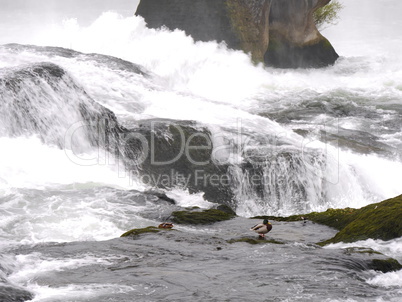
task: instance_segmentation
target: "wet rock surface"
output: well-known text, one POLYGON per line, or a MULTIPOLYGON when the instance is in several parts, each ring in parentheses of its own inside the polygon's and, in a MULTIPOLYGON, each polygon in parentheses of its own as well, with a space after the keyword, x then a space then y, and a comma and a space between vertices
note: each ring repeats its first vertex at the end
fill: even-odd
POLYGON ((268 234, 266 239, 259 239, 249 228, 261 220, 237 217, 230 220, 216 223, 206 226, 177 225, 171 230, 162 229, 155 233, 149 232, 112 240, 95 242, 49 243, 33 246, 21 247, 16 253, 22 255, 34 252, 45 257, 57 259, 62 255, 71 259, 94 257, 103 260, 84 263, 37 275, 35 281, 39 285, 46 284, 53 288, 67 284, 71 287, 78 283, 114 286, 120 288, 120 292, 105 292, 95 297, 88 296, 85 301, 153 301, 165 299, 177 301, 198 301, 215 300, 244 301, 248 300, 279 301, 290 299, 294 301, 319 301, 337 299, 343 297, 360 301, 374 301, 376 297, 392 298, 386 289, 371 286, 364 281, 373 276, 374 272, 369 266, 370 259, 381 259, 381 255, 367 253, 363 255, 336 249, 324 249, 314 243, 334 235, 336 230, 310 222, 281 222, 273 221, 273 230, 268 234))

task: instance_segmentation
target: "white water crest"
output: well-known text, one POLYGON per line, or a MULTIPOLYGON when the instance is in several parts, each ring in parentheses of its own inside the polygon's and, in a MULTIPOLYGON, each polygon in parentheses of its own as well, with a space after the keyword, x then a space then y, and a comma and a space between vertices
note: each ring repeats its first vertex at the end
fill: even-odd
MULTIPOLYGON (((24 43, 65 47, 86 53, 99 53, 114 56, 144 66, 153 76, 149 79, 122 71, 118 71, 84 60, 73 60, 31 51, 24 52, 10 60, 7 50, 2 55, 1 66, 8 67, 47 60, 62 66, 90 93, 91 97, 116 113, 123 124, 131 119, 158 118, 193 120, 205 125, 214 131, 230 137, 241 122, 243 139, 251 134, 272 139, 279 138, 278 143, 287 145, 286 153, 291 149, 305 164, 287 181, 304 184, 306 192, 300 197, 295 197, 291 190, 283 188, 283 193, 276 193, 275 184, 266 184, 271 194, 265 196, 266 200, 249 193, 251 189, 247 185, 237 190, 238 214, 247 216, 265 213, 286 215, 331 207, 358 207, 399 194, 400 182, 396 176, 401 167, 397 150, 401 145, 401 125, 390 131, 388 124, 394 124, 399 114, 393 108, 402 97, 401 55, 394 51, 391 58, 382 32, 376 31, 376 48, 387 48, 382 51, 366 53, 367 43, 374 43, 373 39, 365 39, 352 13, 360 1, 352 1, 353 5, 347 6, 342 13, 340 26, 349 26, 347 40, 339 32, 337 26, 327 29, 328 37, 339 50, 341 57, 335 66, 317 70, 282 70, 253 65, 249 56, 239 51, 228 50, 225 45, 212 42, 195 42, 181 30, 148 29, 142 17, 122 15, 116 12, 103 12, 97 17, 70 18, 64 14, 62 20, 35 24, 35 35, 24 38, 24 43), (329 131, 336 135, 339 128, 348 131, 371 131, 379 135, 379 143, 387 144, 396 155, 359 154, 341 146, 336 138, 322 141, 319 131, 329 131), (292 123, 279 124, 271 118, 280 121, 298 110, 305 112, 292 123), (306 138, 295 134, 293 130, 307 130, 314 134, 306 138), (351 39, 364 40, 365 44, 355 43, 350 45, 351 39), (317 102, 322 102, 324 109, 314 107, 317 102), (293 198, 298 200, 299 206, 293 206, 293 198), (345 116, 338 113, 343 110, 349 111, 345 116), (317 114, 309 114, 310 106, 317 114), (329 111, 325 111, 325 106, 329 106, 329 111)), ((266 170, 272 180, 290 176, 288 172, 277 168, 274 172, 266 170)), ((262 144, 257 140, 244 148, 255 148, 255 144, 262 144)), ((248 176, 237 173, 233 176, 241 180, 248 176)), ((276 152, 276 144, 265 146, 276 152)), ((400 43, 395 32, 393 43, 400 43)), ((10 37, 4 37, 5 42, 13 42, 10 37)), ((398 26, 385 29, 397 31, 398 26)))
MULTIPOLYGON (((342 248, 342 249, 354 247, 363 247, 372 249, 381 253, 387 256, 395 259, 401 263, 402 261, 402 238, 397 238, 397 239, 386 241, 369 239, 367 240, 350 243, 343 243, 331 244, 325 247, 331 249, 337 249, 342 248)), ((387 288, 399 288, 399 292, 402 293, 402 270, 384 273, 376 273, 366 281, 373 286, 379 286, 387 288)))

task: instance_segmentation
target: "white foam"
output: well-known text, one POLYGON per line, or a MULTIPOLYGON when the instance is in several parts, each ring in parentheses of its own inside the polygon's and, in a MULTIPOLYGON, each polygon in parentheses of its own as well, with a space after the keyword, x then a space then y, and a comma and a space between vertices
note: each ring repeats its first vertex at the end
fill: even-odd
POLYGON ((35 284, 30 285, 28 288, 33 292, 35 296, 30 302, 51 302, 74 301, 87 301, 90 299, 100 299, 104 296, 117 295, 117 294, 128 293, 134 291, 138 291, 139 286, 135 285, 131 286, 118 284, 97 284, 93 284, 79 285, 72 284, 65 286, 54 287, 35 284))
MULTIPOLYGON (((138 212, 142 210, 142 206, 136 205, 134 201, 130 204, 116 200, 115 192, 99 189, 106 186, 122 189, 138 189, 143 190, 145 187, 136 183, 125 171, 121 172, 116 165, 109 165, 106 159, 103 164, 85 165, 79 165, 66 156, 65 151, 52 146, 44 145, 37 137, 4 138, 0 139, 0 195, 2 201, 0 225, 1 229, 0 236, 7 241, 25 243, 54 241, 58 242, 84 240, 103 240, 117 237, 127 230, 137 225, 143 226, 147 221, 137 216, 138 212)), ((88 156, 92 158, 100 155, 97 153, 82 155, 79 157, 88 156)))
MULTIPOLYGON (((380 274, 371 279, 367 280, 367 283, 372 284, 370 285, 385 287, 387 288, 398 287, 402 289, 402 270, 399 270, 399 271, 380 274)), ((402 290, 399 292, 402 293, 402 290)))
POLYGON ((339 162, 337 166, 336 164, 331 168, 334 168, 333 174, 329 179, 330 181, 327 186, 328 197, 330 206, 338 208, 343 207, 352 207, 359 208, 371 203, 378 202, 388 198, 395 197, 401 193, 399 189, 401 183, 397 175, 398 171, 402 168, 402 163, 375 155, 368 155, 356 154, 350 151, 346 151, 338 150, 339 162))
POLYGON ((388 256, 396 259, 402 262, 402 237, 387 241, 370 239, 363 241, 359 241, 352 243, 342 243, 331 244, 325 247, 327 248, 339 248, 360 247, 364 247, 371 248, 388 256))
MULTIPOLYGON (((106 266, 117 260, 118 256, 113 257, 109 255, 107 258, 101 258, 97 255, 91 254, 90 253, 82 255, 78 258, 48 258, 40 253, 35 252, 27 255, 15 255, 13 260, 13 272, 8 277, 10 282, 18 284, 24 284, 27 289, 34 293, 34 299, 30 301, 44 302, 57 301, 84 301, 90 298, 99 297, 103 295, 115 294, 137 290, 139 287, 135 285, 133 286, 114 284, 71 284, 60 286, 50 286, 39 284, 35 281, 42 277, 46 277, 51 273, 72 270, 82 267, 94 265, 102 266, 106 266)), ((9 264, 11 259, 7 259, 9 264)))
POLYGON ((103 259, 90 254, 85 255, 81 255, 80 258, 71 258, 49 259, 44 256, 40 253, 35 252, 27 255, 15 255, 15 265, 18 266, 18 270, 9 277, 10 281, 18 283, 23 283, 27 282, 35 277, 40 276, 44 276, 49 273, 55 271, 62 271, 90 265, 95 264, 106 264, 111 263, 110 259, 103 259))
MULTIPOLYGON (((48 58, 44 55, 22 54, 23 61, 53 60, 67 69, 96 100, 129 119, 156 117, 178 119, 192 119, 208 125, 219 133, 219 126, 235 129, 240 118, 243 127, 250 132, 265 135, 285 135, 294 147, 302 149, 300 138, 289 129, 256 114, 266 107, 282 109, 289 107, 296 107, 304 100, 326 97, 357 100, 366 99, 387 103, 391 103, 401 99, 402 61, 398 55, 389 58, 381 52, 377 55, 362 52, 367 56, 350 57, 354 52, 344 51, 349 57, 341 59, 335 66, 317 70, 282 70, 253 65, 249 56, 241 52, 227 49, 224 44, 195 42, 182 31, 176 31, 148 29, 142 17, 129 17, 111 12, 102 13, 94 22, 84 22, 78 18, 59 19, 50 26, 46 24, 39 28, 24 43, 70 47, 79 51, 99 53, 116 56, 142 65, 157 75, 148 82, 122 72, 113 72, 95 64, 62 58, 48 58)), ((331 180, 328 186, 320 184, 308 188, 310 196, 321 196, 321 192, 312 192, 317 189, 325 189, 326 204, 317 197, 313 202, 316 210, 330 206, 339 207, 350 206, 358 207, 399 194, 400 184, 395 176, 402 166, 399 162, 374 156, 357 155, 350 152, 339 152, 339 166, 334 151, 332 164, 326 171, 318 171, 315 175, 320 182, 321 175, 331 180)), ((41 186, 45 183, 61 183, 76 182, 74 174, 82 181, 94 178, 95 182, 116 184, 120 182, 110 176, 110 170, 92 166, 88 174, 85 168, 72 168, 67 164, 45 167, 25 162, 21 171, 11 172, 11 178, 1 176, 0 186, 7 182, 14 182, 16 186, 41 186), (57 174, 56 168, 63 168, 67 173, 57 174)), ((368 48, 366 44, 355 43, 353 50, 358 52, 368 48)), ((358 26, 348 28, 355 38, 362 29, 358 26)), ((343 126, 354 129, 358 121, 350 119, 343 126)), ((355 15, 346 14, 341 21, 349 24, 355 15)), ((318 116, 315 123, 326 123, 327 116, 318 116)), ((9 65, 20 64, 19 60, 10 58, 9 65)), ((338 42, 342 42, 343 33, 333 38, 338 42)), ((6 174, 19 168, 17 161, 16 168, 10 167, 6 174)), ((259 211, 251 201, 252 211, 259 211)), ((49 163, 54 163, 59 160, 51 157, 49 163)), ((393 9, 387 5, 384 10, 393 9)), ((395 38, 397 45, 401 39, 395 38)), ((377 38, 382 34, 376 31, 377 38)))
POLYGON ((209 202, 203 198, 204 193, 203 192, 191 194, 186 190, 176 188, 167 192, 166 193, 167 196, 175 200, 177 205, 185 208, 198 207, 205 209, 211 208, 214 204, 210 202, 209 202))
POLYGON ((68 157, 69 150, 62 150, 54 146, 44 145, 37 137, 24 137, 14 138, 0 137, 0 143, 2 147, 0 150, 0 189, 13 188, 34 188, 39 189, 47 187, 78 183, 94 183, 112 185, 128 189, 133 183, 127 176, 124 170, 120 172, 121 167, 112 157, 104 152, 99 152, 95 149, 92 153, 69 155, 68 157), (86 165, 80 164, 72 160, 75 156, 83 161, 85 160, 91 164, 86 165))
MULTIPOLYGON (((402 237, 388 241, 376 240, 370 239, 362 241, 358 241, 353 243, 340 243, 332 244, 325 246, 325 248, 334 249, 342 248, 341 249, 353 247, 363 247, 372 249, 381 253, 387 256, 395 259, 402 263, 402 237)), ((380 272, 373 272, 371 277, 365 281, 371 285, 388 288, 400 288, 399 294, 402 294, 402 270, 397 271, 384 273, 380 272)), ((378 299, 375 301, 381 302, 384 300, 378 299)), ((397 297, 396 299, 390 301, 399 301, 397 297)))

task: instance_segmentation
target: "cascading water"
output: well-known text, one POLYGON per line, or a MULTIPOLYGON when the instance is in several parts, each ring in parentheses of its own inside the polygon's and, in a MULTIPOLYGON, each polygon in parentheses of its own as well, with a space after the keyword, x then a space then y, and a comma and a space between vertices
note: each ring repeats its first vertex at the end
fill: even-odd
MULTIPOLYGON (((240 216, 300 214, 335 207, 359 207, 400 194, 402 130, 402 61, 399 17, 390 22, 379 11, 397 14, 401 4, 395 0, 383 1, 349 1, 342 12, 340 23, 324 32, 341 56, 334 66, 321 69, 281 70, 253 64, 248 55, 214 42, 196 42, 180 30, 148 29, 142 17, 133 17, 136 1, 103 1, 102 5, 78 0, 64 3, 48 0, 34 2, 2 0, 3 9, 0 14, 0 231, 2 256, 0 260, 0 294, 9 297, 24 288, 35 294, 35 301, 107 301, 131 301, 134 296, 142 301, 165 298, 164 289, 170 293, 173 300, 180 300, 169 290, 170 280, 165 283, 146 277, 156 273, 149 271, 138 274, 142 279, 134 279, 138 271, 119 275, 120 268, 135 254, 134 261, 147 258, 155 242, 144 241, 132 250, 129 244, 111 240, 131 228, 147 226, 168 218, 172 210, 195 206, 209 208, 221 196, 240 216), (211 181, 211 171, 219 171, 230 180, 230 194, 205 193, 198 187, 164 187, 163 192, 176 201, 174 206, 152 193, 143 173, 146 169, 134 163, 127 137, 143 138, 144 125, 154 121, 165 126, 160 134, 160 140, 172 146, 171 160, 184 143, 191 147, 197 137, 203 146, 210 139, 212 147, 209 165, 196 166, 201 182, 211 181), (173 141, 173 128, 182 131, 185 142, 173 141), (48 277, 65 271, 71 272, 71 277, 48 277), (105 277, 100 267, 113 272, 113 278, 105 277), (86 284, 77 284, 76 278, 85 280, 86 284), (205 200, 204 196, 214 196, 215 200, 205 200), (368 23, 370 27, 365 34, 361 34, 368 23)), ((396 301, 400 296, 400 271, 390 275, 365 275, 348 281, 357 293, 372 290, 367 299, 349 292, 342 297, 354 301, 396 301), (378 288, 363 287, 359 278, 378 288), (391 288, 385 299, 381 288, 391 288)), ((307 299, 298 282, 304 279, 306 267, 301 267, 295 280, 289 275, 274 275, 275 291, 282 286, 283 278, 289 284, 299 284, 276 297, 278 301, 307 299)), ((233 267, 233 271, 223 274, 209 269, 210 278, 228 283, 227 275, 243 272, 244 259, 252 259, 240 250, 227 252, 237 260, 219 268, 233 267)), ((315 269, 315 263, 308 254, 304 259, 313 269, 306 278, 325 284, 351 275, 350 270, 342 276, 343 269, 335 269, 334 277, 315 269)), ((312 247, 290 243, 278 253, 285 257, 266 264, 283 263, 313 250, 317 258, 323 256, 312 247)), ((362 244, 378 248, 386 254, 398 258, 401 244, 397 239, 389 244, 375 241, 362 244)), ((227 234, 224 229, 182 227, 181 231, 197 234, 227 234)), ((239 285, 239 299, 245 300, 253 296, 248 289, 251 279, 239 285)), ((315 295, 312 301, 338 301, 339 293, 334 289, 327 299, 315 295)), ((171 262, 177 261, 176 255, 187 255, 187 251, 177 247, 177 253, 163 254, 171 262)), ((178 161, 176 168, 185 179, 190 166, 178 161)), ((258 259, 269 259, 264 250, 253 251, 258 259)), ((211 257, 203 260, 212 267, 222 259, 211 257)), ((194 268, 191 262, 184 264, 188 275, 194 268)), ((201 301, 216 298, 215 294, 200 296, 201 301)), ((196 255, 199 245, 193 241, 192 255, 196 255)), ((233 232, 241 233, 240 227, 232 224, 233 232)), ((190 287, 179 277, 179 286, 190 287)), ((304 284, 304 288, 312 288, 316 284, 304 284)), ((148 264, 148 270, 154 265, 151 258, 148 264)))

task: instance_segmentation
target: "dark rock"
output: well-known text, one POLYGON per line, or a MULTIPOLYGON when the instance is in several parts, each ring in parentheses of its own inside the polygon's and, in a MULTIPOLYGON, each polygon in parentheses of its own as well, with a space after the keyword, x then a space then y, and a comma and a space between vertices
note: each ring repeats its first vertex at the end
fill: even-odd
POLYGON ((359 270, 373 270, 380 271, 384 273, 395 271, 402 269, 402 266, 396 259, 390 258, 380 253, 369 248, 356 247, 353 247, 345 249, 345 254, 352 256, 352 257, 353 261, 345 262, 349 264, 345 265, 350 268, 352 263, 353 268, 359 270), (359 258, 353 258, 357 256, 359 258))
POLYGON ((384 273, 401 270, 402 269, 402 265, 395 259, 391 258, 386 258, 388 259, 373 259, 369 265, 369 268, 374 270, 383 272, 384 273))
POLYGON ((135 14, 143 16, 149 28, 159 28, 165 26, 172 30, 177 28, 183 30, 196 40, 205 41, 225 41, 230 48, 239 49, 251 54, 254 61, 263 62, 270 66, 290 68, 305 67, 320 67, 329 65, 334 63, 338 57, 330 42, 319 33, 314 23, 313 12, 326 4, 331 0, 182 0, 141 0, 135 14))
POLYGON ((250 53, 255 62, 263 62, 265 53, 267 49, 269 41, 269 13, 272 0, 227 0, 226 4, 229 9, 229 17, 230 17, 233 30, 240 39, 240 47, 234 49, 240 49, 247 53, 250 53))
POLYGON ((232 215, 236 215, 236 213, 232 208, 227 205, 223 204, 217 206, 217 210, 219 210, 232 215))
POLYGON ((228 240, 227 242, 230 244, 236 243, 243 242, 251 244, 265 244, 269 243, 274 244, 284 244, 284 242, 279 241, 272 239, 259 238, 241 237, 242 238, 237 238, 228 240))
MULTIPOLYGON (((377 203, 369 205, 360 209, 351 210, 344 219, 338 218, 338 221, 342 219, 342 223, 338 226, 342 228, 341 229, 334 238, 326 241, 322 244, 341 242, 352 242, 360 240, 365 240, 370 238, 374 239, 389 240, 401 237, 402 235, 402 194, 400 196, 377 203)), ((310 219, 312 217, 306 216, 310 219)))
POLYGON ((321 35, 315 25, 313 18, 314 11, 323 6, 329 3, 330 0, 273 0, 271 7, 269 19, 269 46, 264 58, 265 63, 269 66, 284 68, 294 68, 323 67, 333 64, 339 57, 328 40, 321 35))
POLYGON ((241 49, 246 52, 250 52, 254 60, 262 62, 268 45, 268 22, 269 8, 272 0, 198 0, 194 1, 178 0, 163 1, 159 0, 149 0, 145 1, 140 1, 136 14, 144 17, 149 28, 157 28, 165 26, 172 30, 177 28, 184 30, 187 34, 192 36, 195 40, 225 42, 230 48, 237 49, 241 49))
POLYGON ((78 125, 83 134, 92 145, 104 147, 109 150, 114 149, 117 137, 122 130, 113 112, 92 100, 82 87, 81 88, 64 69, 53 63, 44 62, 33 64, 9 71, 0 80, 0 96, 2 100, 0 104, 0 117, 4 122, 5 132, 11 136, 17 136, 31 134, 36 134, 46 143, 53 144, 63 148, 69 137, 72 146, 76 139, 76 132, 67 138, 67 133, 74 125, 78 125), (69 113, 69 120, 64 115, 65 111, 69 113))
POLYGON ((148 226, 150 227, 143 228, 133 229, 126 232, 119 237, 133 237, 146 233, 157 233, 163 230, 169 230, 167 229, 159 228, 152 226, 148 226))
POLYGON ((204 198, 212 202, 225 203, 230 204, 233 197, 226 165, 219 165, 214 162, 212 153, 213 147, 211 134, 207 129, 189 121, 179 121, 155 119, 156 120, 139 121, 138 127, 127 132, 122 137, 122 152, 128 168, 144 183, 157 188, 168 189, 179 187, 193 193, 204 192, 204 198))
POLYGON ((12 286, 4 285, 0 284, 0 301, 3 302, 20 302, 32 300, 34 296, 32 293, 23 289, 16 288, 12 286))
POLYGON ((171 30, 178 29, 184 30, 187 34, 192 36, 195 40, 225 42, 230 48, 237 49, 241 49, 246 52, 250 52, 255 61, 263 61, 264 54, 267 48, 269 38, 268 19, 271 0, 172 0, 168 1, 158 0, 148 0, 144 1, 140 1, 136 14, 144 17, 148 27, 153 28, 158 28, 165 26, 171 30))
POLYGON ((146 194, 151 195, 158 197, 158 199, 165 201, 173 205, 177 202, 173 199, 169 197, 164 193, 159 191, 153 190, 149 190, 142 193, 146 194))
POLYGON ((205 41, 210 41, 215 40, 219 42, 224 41, 232 48, 239 48, 241 43, 239 38, 235 33, 232 27, 227 6, 225 0, 199 0, 195 1, 177 0, 171 0, 167 1, 159 0, 146 0, 139 3, 136 14, 144 17, 148 27, 153 28, 158 28, 165 26, 171 30, 178 29, 182 29, 196 40, 205 41))
POLYGON ((207 209, 209 210, 199 211, 190 210, 184 211, 176 211, 172 213, 172 221, 176 223, 197 225, 200 224, 210 224, 216 222, 232 219, 235 215, 227 213, 223 211, 215 209, 207 209))

